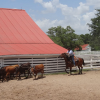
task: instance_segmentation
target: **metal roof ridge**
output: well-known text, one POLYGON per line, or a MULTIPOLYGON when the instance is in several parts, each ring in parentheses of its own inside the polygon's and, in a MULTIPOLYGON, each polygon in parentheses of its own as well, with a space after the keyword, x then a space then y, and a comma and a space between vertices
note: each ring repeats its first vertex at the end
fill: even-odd
POLYGON ((57 44, 55 43, 0 43, 1 44, 57 44))
POLYGON ((18 9, 12 8, 14 9, 10 8, 0 8, 0 10, 19 10, 26 11, 23 9, 18 9))

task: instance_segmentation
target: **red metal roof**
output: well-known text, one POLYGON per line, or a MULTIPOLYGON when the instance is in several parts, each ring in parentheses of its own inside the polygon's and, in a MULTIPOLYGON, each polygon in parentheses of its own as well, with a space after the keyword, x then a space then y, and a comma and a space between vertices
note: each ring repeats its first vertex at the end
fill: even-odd
POLYGON ((0 8, 0 55, 6 55, 23 54, 60 54, 67 51, 68 50, 56 44, 45 34, 31 18, 26 12, 25 10, 13 9, 0 8))
MULTIPOLYGON (((83 44, 85 45, 80 45, 82 48, 82 50, 86 50, 87 48, 86 47, 90 44, 83 44)), ((79 48, 75 48, 75 50, 79 50, 79 48)))

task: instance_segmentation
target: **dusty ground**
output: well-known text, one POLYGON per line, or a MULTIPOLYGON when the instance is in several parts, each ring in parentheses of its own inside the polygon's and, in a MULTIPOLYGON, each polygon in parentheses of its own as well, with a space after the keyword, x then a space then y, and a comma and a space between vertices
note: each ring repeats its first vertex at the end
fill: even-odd
POLYGON ((11 80, 8 82, 0 82, 0 100, 100 100, 100 71, 86 71, 81 75, 74 75, 68 76, 68 74, 66 74, 60 75, 62 74, 56 75, 45 75, 45 77, 37 80, 33 80, 33 78, 20 80, 20 81, 15 80, 11 80))

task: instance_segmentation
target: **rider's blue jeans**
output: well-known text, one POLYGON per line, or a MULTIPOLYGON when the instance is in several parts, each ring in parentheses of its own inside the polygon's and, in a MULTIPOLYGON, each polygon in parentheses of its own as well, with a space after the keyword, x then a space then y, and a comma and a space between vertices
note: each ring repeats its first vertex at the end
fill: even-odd
POLYGON ((73 64, 75 65, 74 56, 75 55, 70 56, 72 57, 73 64))

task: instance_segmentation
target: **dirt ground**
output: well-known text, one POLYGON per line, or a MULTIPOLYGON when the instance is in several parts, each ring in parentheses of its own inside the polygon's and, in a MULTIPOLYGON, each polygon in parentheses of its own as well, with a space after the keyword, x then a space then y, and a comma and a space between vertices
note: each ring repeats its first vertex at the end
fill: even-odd
POLYGON ((73 75, 69 76, 68 74, 48 75, 43 75, 46 77, 35 80, 33 80, 33 78, 18 80, 20 81, 15 80, 11 80, 8 82, 0 82, 0 100, 100 100, 100 71, 84 71, 82 75, 73 75))

